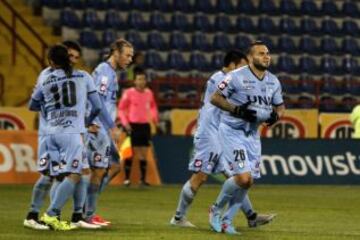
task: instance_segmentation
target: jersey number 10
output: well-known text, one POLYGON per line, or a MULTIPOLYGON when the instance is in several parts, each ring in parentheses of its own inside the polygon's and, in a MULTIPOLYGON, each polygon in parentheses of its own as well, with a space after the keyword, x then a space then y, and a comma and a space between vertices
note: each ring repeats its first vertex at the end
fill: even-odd
POLYGON ((56 84, 53 85, 50 90, 53 95, 55 103, 55 108, 58 109, 62 108, 62 106, 68 107, 72 107, 76 105, 76 86, 74 82, 72 81, 65 81, 61 86, 61 93, 59 90, 59 86, 56 84), (61 103, 61 96, 62 94, 62 104, 61 103))

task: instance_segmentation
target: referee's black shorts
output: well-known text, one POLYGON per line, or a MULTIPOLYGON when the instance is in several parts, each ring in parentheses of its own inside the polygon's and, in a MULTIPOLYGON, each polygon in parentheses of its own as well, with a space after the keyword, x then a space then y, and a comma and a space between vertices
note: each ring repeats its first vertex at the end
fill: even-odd
POLYGON ((136 146, 140 147, 142 146, 147 147, 145 146, 150 146, 151 135, 151 131, 150 124, 148 123, 130 123, 131 129, 132 127, 131 136, 131 142, 132 146, 136 146))

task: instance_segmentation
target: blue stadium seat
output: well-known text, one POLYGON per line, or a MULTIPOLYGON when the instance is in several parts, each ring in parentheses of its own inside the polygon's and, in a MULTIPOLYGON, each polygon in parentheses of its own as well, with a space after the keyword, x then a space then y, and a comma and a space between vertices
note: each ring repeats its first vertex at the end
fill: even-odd
POLYGON ((157 51, 151 50, 149 51, 147 51, 145 55, 145 67, 147 68, 151 68, 157 70, 162 70, 167 69, 167 67, 164 63, 160 55, 157 51))
POLYGON ((105 0, 86 0, 86 4, 87 8, 92 8, 96 10, 107 10, 108 8, 107 1, 105 0))
POLYGON ((342 61, 342 72, 348 74, 354 74, 354 75, 359 73, 360 71, 359 67, 359 63, 358 63, 357 59, 350 57, 344 57, 342 61))
MULTIPOLYGON (((235 27, 236 31, 241 32, 252 33, 257 32, 257 29, 254 24, 251 18, 250 18, 246 16, 238 16, 236 20, 236 25, 235 27)), ((241 0, 240 2, 242 2, 241 0)))
POLYGON ((339 48, 334 38, 330 37, 323 37, 321 40, 320 46, 322 51, 325 53, 331 54, 335 54, 339 52, 339 48))
POLYGON ((210 51, 212 50, 212 47, 208 40, 207 36, 204 35, 206 34, 200 33, 194 33, 192 36, 192 48, 193 50, 210 51))
POLYGON ((144 0, 132 0, 130 1, 131 5, 131 8, 135 10, 145 11, 149 11, 150 9, 150 5, 148 1, 144 0))
POLYGON ((304 75, 304 73, 300 75, 299 80, 299 87, 300 91, 304 93, 308 93, 314 95, 316 91, 316 87, 315 82, 312 76, 308 74, 305 73, 304 75))
POLYGON ((117 10, 126 11, 131 9, 132 7, 129 1, 130 0, 107 0, 108 4, 108 9, 117 10))
POLYGON ((316 43, 314 39, 310 37, 306 36, 300 39, 299 48, 299 50, 305 53, 314 54, 318 53, 320 52, 316 43))
POLYGON ((321 32, 324 34, 334 35, 338 35, 341 34, 340 30, 336 22, 333 20, 329 18, 324 20, 323 20, 321 24, 321 32))
POLYGON ((234 28, 231 22, 229 17, 224 15, 217 15, 215 19, 214 26, 215 31, 225 32, 228 33, 233 32, 234 28))
POLYGON ((210 32, 213 31, 213 27, 207 15, 201 14, 196 14, 193 20, 193 27, 194 27, 196 31, 210 32))
POLYGON ((294 41, 291 37, 284 35, 278 39, 277 49, 278 51, 283 52, 290 53, 290 54, 298 52, 297 48, 294 41))
POLYGON ((212 55, 211 64, 211 68, 214 69, 221 69, 223 66, 224 54, 222 53, 217 53, 212 55))
POLYGON ((135 49, 139 50, 143 50, 148 49, 148 47, 145 43, 143 39, 141 37, 139 33, 135 31, 130 31, 126 33, 125 38, 134 45, 135 49))
POLYGON ((96 35, 93 31, 87 31, 85 30, 80 32, 80 39, 79 41, 82 47, 90 48, 93 49, 99 49, 101 45, 96 35))
POLYGON ((359 104, 359 102, 356 97, 350 96, 343 96, 341 100, 342 112, 346 112, 348 113, 352 111, 355 106, 359 104))
POLYGON ((172 32, 171 36, 170 34, 170 39, 169 44, 171 49, 175 49, 185 51, 190 49, 190 46, 184 34, 179 32, 172 32))
POLYGON ((111 28, 119 30, 125 30, 129 29, 126 27, 128 27, 126 23, 122 17, 120 16, 118 12, 114 10, 111 10, 106 12, 104 24, 106 28, 111 28))
POLYGON ((294 73, 296 70, 296 66, 293 58, 287 55, 282 55, 280 56, 279 56, 276 68, 277 68, 278 71, 288 73, 294 73))
POLYGON ((314 58, 310 56, 301 56, 299 60, 299 71, 302 73, 313 74, 317 74, 318 72, 318 68, 317 66, 314 58))
POLYGON ((194 9, 192 5, 190 0, 182 0, 180 1, 175 1, 173 2, 175 11, 179 11, 185 13, 193 12, 194 10, 194 9))
POLYGON ((322 1, 321 10, 322 14, 328 15, 329 16, 338 17, 340 14, 340 12, 336 4, 333 0, 324 0, 322 1))
POLYGON ((327 112, 337 112, 339 110, 338 105, 335 98, 331 96, 321 96, 320 99, 319 107, 320 111, 327 112))
POLYGON ((282 85, 282 89, 285 94, 297 94, 301 92, 299 87, 298 85, 298 81, 296 80, 291 79, 288 75, 286 79, 286 77, 283 77, 285 78, 280 80, 282 85))
POLYGON ((105 30, 102 35, 102 46, 107 47, 111 45, 109 44, 112 44, 117 38, 116 33, 112 30, 105 30))
POLYGON ((280 9, 280 13, 285 14, 287 14, 291 16, 299 14, 299 11, 294 1, 292 0, 281 0, 279 8, 280 9))
POLYGON ((238 3, 237 8, 237 12, 240 14, 253 14, 257 12, 257 10, 255 6, 253 1, 251 0, 240 0, 242 1, 237 1, 238 3))
POLYGON ((351 0, 347 0, 343 2, 342 9, 342 14, 345 16, 349 16, 355 18, 359 18, 360 16, 360 12, 356 2, 351 0))
POLYGON ((86 2, 83 0, 65 0, 64 3, 64 5, 73 9, 74 10, 84 10, 86 7, 86 2))
POLYGON ((360 50, 359 45, 356 39, 348 37, 347 37, 342 40, 342 46, 341 48, 343 53, 351 54, 357 56, 359 56, 360 54, 360 50))
POLYGON ((172 3, 171 3, 167 0, 152 0, 151 2, 151 6, 152 10, 158 10, 164 12, 172 12, 173 10, 173 8, 172 3))
POLYGON ((154 31, 152 32, 150 32, 147 36, 147 44, 149 48, 157 50, 166 50, 168 49, 168 45, 163 36, 161 33, 154 31))
POLYGON ((250 45, 252 41, 248 36, 249 35, 239 34, 235 37, 234 48, 238 49, 242 51, 246 51, 250 45))
POLYGON ((104 24, 103 23, 98 17, 96 11, 92 10, 87 10, 83 13, 82 22, 83 27, 94 28, 97 30, 101 30, 104 28, 104 24))
MULTIPOLYGON (((188 32, 192 31, 192 27, 188 20, 188 19, 185 14, 175 13, 176 14, 172 15, 171 22, 171 24, 170 28, 173 28, 171 29, 176 30, 188 32)), ((178 2, 177 0, 176 2, 178 2)))
POLYGON ((61 9, 65 7, 63 0, 42 0, 41 2, 42 6, 43 6, 53 9, 61 9))
POLYGON ((277 15, 279 13, 277 8, 273 0, 260 0, 259 3, 258 8, 258 10, 260 13, 264 13, 270 15, 277 15))
POLYGON ((338 81, 331 75, 325 74, 322 79, 321 84, 320 92, 323 93, 327 94, 331 94, 336 95, 343 94, 343 90, 340 85, 338 81))
POLYGON ((282 33, 290 34, 292 35, 299 34, 298 28, 296 24, 294 19, 292 18, 286 17, 282 17, 279 23, 279 31, 282 33))
POLYGON ((219 33, 215 35, 213 39, 213 48, 216 50, 228 50, 232 48, 232 45, 229 38, 227 34, 225 34, 219 33))
POLYGON ((336 61, 335 58, 326 56, 325 56, 321 58, 321 63, 320 68, 323 73, 332 74, 338 73, 338 66, 336 61))
POLYGON ((279 50, 276 47, 276 46, 270 37, 271 36, 265 35, 261 35, 259 36, 258 36, 256 40, 258 40, 264 42, 268 48, 270 52, 275 52, 279 50))
POLYGON ((215 12, 215 9, 213 5, 211 0, 195 0, 194 7, 194 11, 206 13, 210 14, 215 12))
POLYGON ((314 108, 315 106, 315 100, 313 96, 309 95, 300 95, 298 98, 298 102, 297 106, 300 108, 307 109, 314 108))
POLYGON ((319 14, 319 10, 314 0, 302 0, 300 7, 300 10, 302 14, 313 16, 318 16, 319 14))
POLYGON ((176 51, 171 51, 168 55, 167 59, 167 63, 170 69, 173 69, 183 71, 189 70, 189 67, 182 54, 176 51))
POLYGON ((262 33, 272 34, 276 34, 278 33, 278 29, 271 17, 260 17, 258 21, 257 29, 262 33))
POLYGON ((190 57, 190 65, 191 69, 195 69, 201 71, 206 72, 210 70, 210 65, 203 54, 197 53, 192 53, 190 57))
POLYGON ((62 10, 60 16, 61 25, 64 26, 72 28, 80 28, 82 25, 79 19, 76 14, 73 10, 62 10))
POLYGON ((131 11, 128 16, 127 22, 128 22, 130 28, 138 30, 148 30, 148 24, 144 19, 141 13, 139 12, 137 12, 131 11))
POLYGON ((312 18, 306 17, 302 17, 304 18, 301 18, 300 28, 300 32, 307 34, 317 35, 319 34, 319 30, 317 25, 314 19, 312 18))
POLYGON ((150 17, 150 28, 153 29, 164 31, 168 31, 171 30, 169 26, 169 24, 166 20, 163 14, 156 12, 154 13, 152 13, 150 17))
POLYGON ((236 12, 235 6, 234 6, 232 1, 230 0, 217 0, 216 3, 216 7, 215 7, 217 11, 228 14, 231 14, 236 12))
POLYGON ((360 96, 360 81, 357 79, 352 75, 346 75, 343 79, 343 85, 344 91, 345 93, 349 93, 355 96, 360 96))
POLYGON ((346 19, 345 21, 344 19, 342 26, 341 33, 344 34, 352 36, 359 36, 359 32, 360 32, 359 28, 356 22, 352 20, 346 19))

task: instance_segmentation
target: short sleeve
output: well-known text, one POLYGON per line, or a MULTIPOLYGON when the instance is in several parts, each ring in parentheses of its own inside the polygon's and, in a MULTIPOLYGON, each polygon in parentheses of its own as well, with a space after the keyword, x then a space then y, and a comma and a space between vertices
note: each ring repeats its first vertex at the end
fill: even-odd
POLYGON ((233 80, 233 76, 231 74, 227 74, 221 82, 217 85, 217 89, 227 98, 231 96, 235 91, 235 85, 233 80))
POLYGON ((284 103, 282 93, 282 88, 280 82, 277 80, 278 83, 276 89, 274 91, 272 99, 272 105, 277 106, 279 106, 283 104, 284 103))

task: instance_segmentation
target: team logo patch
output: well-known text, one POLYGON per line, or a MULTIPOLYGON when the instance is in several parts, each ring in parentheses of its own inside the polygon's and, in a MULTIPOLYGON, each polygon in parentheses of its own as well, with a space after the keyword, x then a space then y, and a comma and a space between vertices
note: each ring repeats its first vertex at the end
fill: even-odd
POLYGON ((101 154, 97 153, 95 153, 94 156, 94 161, 96 162, 100 162, 101 160, 101 154))
POLYGON ((225 89, 230 81, 231 80, 231 76, 229 75, 227 76, 226 76, 224 80, 221 82, 220 82, 218 86, 219 90, 221 90, 221 91, 225 89))
POLYGON ((75 159, 74 161, 73 159, 72 166, 73 168, 77 168, 79 165, 79 160, 75 159))
POLYGON ((47 159, 45 158, 41 158, 39 161, 39 165, 42 167, 46 166, 47 162, 47 159))
POLYGON ((239 168, 244 168, 244 164, 245 166, 244 161, 239 161, 238 164, 239 168))
POLYGON ((196 159, 194 163, 194 166, 198 168, 200 168, 202 165, 202 160, 196 159))

